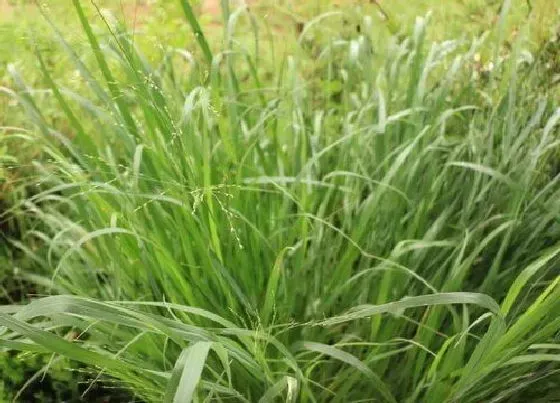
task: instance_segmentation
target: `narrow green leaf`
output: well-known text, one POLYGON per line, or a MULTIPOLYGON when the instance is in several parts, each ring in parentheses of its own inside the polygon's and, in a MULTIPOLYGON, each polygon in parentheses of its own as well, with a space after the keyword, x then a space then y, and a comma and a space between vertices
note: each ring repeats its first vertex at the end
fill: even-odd
POLYGON ((190 403, 193 399, 197 384, 199 383, 206 360, 209 351, 212 343, 208 342, 197 342, 183 351, 177 360, 167 387, 164 402, 167 403, 190 403))
POLYGON ((261 311, 261 319, 265 325, 269 323, 276 300, 277 293, 279 280, 282 273, 283 267, 283 262, 284 254, 291 248, 287 247, 282 249, 278 255, 275 262, 271 273, 268 282, 265 295, 264 303, 263 307, 261 311))
POLYGON ((188 0, 179 0, 181 4, 185 17, 191 28, 199 44, 208 63, 211 64, 212 62, 213 56, 207 41, 203 33, 196 17, 190 4, 188 0))
POLYGON ((455 304, 471 304, 478 305, 490 311, 501 318, 499 306, 496 301, 487 295, 483 294, 463 292, 456 292, 452 293, 441 293, 410 297, 406 297, 399 301, 378 305, 363 305, 355 307, 344 314, 321 321, 317 324, 324 326, 330 326, 359 319, 371 317, 371 316, 386 313, 392 313, 399 312, 406 309, 425 306, 429 306, 455 304))
POLYGON ((112 74, 106 61, 96 36, 93 32, 90 24, 85 14, 81 5, 80 0, 72 0, 80 21, 85 32, 101 71, 104 77, 114 102, 116 103, 130 133, 135 136, 138 136, 138 131, 126 102, 123 98, 123 94, 112 74))
POLYGON ((510 310, 520 292, 530 279, 534 275, 552 259, 560 253, 560 246, 553 247, 545 254, 525 268, 518 276, 510 288, 502 304, 501 309, 502 314, 506 316, 510 310))
POLYGON ((280 397, 285 389, 287 389, 287 394, 283 401, 290 403, 297 401, 297 381, 294 377, 285 376, 270 387, 266 391, 263 396, 259 399, 259 403, 272 403, 276 401, 276 398, 280 397))
POLYGON ((372 380, 375 386, 381 394, 387 401, 396 403, 396 400, 387 386, 369 367, 353 355, 337 348, 336 347, 320 343, 312 342, 302 342, 296 344, 294 347, 295 350, 299 350, 303 349, 323 354, 350 365, 365 375, 372 380))
POLYGON ((474 163, 459 161, 455 161, 447 163, 448 166, 452 166, 466 168, 482 174, 490 176, 508 185, 513 187, 514 185, 513 181, 507 176, 490 167, 483 165, 474 163))
POLYGON ((510 360, 503 365, 505 366, 519 364, 528 363, 551 362, 560 362, 560 354, 530 354, 528 355, 524 355, 518 356, 510 360))

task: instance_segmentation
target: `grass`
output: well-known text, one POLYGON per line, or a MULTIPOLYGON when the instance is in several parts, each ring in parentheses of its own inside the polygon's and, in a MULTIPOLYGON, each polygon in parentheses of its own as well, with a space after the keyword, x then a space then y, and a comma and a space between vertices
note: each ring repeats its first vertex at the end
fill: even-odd
MULTIPOLYGON (((189 402, 195 400, 275 401, 549 401, 558 394, 560 309, 559 262, 560 247, 558 146, 560 115, 552 74, 538 50, 528 58, 522 30, 506 55, 502 51, 508 7, 497 22, 497 32, 486 40, 429 42, 425 19, 417 19, 410 36, 391 37, 381 48, 371 18, 350 10, 327 37, 317 29, 333 16, 318 17, 305 25, 292 55, 272 61, 269 41, 238 41, 236 32, 263 32, 267 24, 243 9, 225 11, 228 24, 219 50, 207 44, 202 30, 196 39, 201 49, 191 54, 173 49, 163 52, 160 63, 145 57, 126 28, 110 19, 101 20, 103 30, 91 26, 92 9, 74 0, 75 20, 81 25, 90 50, 83 58, 61 34, 56 39, 80 75, 79 94, 54 77, 40 42, 37 47, 38 67, 46 88, 32 89, 15 65, 7 69, 13 84, 12 98, 25 110, 27 130, 6 135, 6 143, 29 142, 42 149, 25 184, 36 190, 1 214, 27 223, 20 240, 13 243, 34 265, 17 276, 46 289, 49 295, 26 304, 0 306, 1 344, 4 349, 68 357, 113 378, 143 401, 189 402), (478 64, 480 49, 489 49, 491 67, 478 64), (51 110, 64 116, 61 121, 52 119, 51 110)), ((187 23, 197 33, 198 23, 187 2, 181 0, 187 23)))

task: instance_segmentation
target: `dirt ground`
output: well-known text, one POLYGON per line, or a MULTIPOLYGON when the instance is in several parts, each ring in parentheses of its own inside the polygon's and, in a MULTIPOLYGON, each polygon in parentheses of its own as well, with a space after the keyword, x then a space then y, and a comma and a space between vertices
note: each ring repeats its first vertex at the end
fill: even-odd
MULTIPOLYGON (((129 0, 123 1, 119 0, 107 1, 102 0, 98 3, 102 9, 104 6, 109 8, 117 15, 124 15, 127 21, 130 26, 141 26, 145 18, 149 16, 152 9, 156 5, 148 0, 129 0)), ((210 17, 211 24, 220 23, 221 19, 221 0, 203 0, 200 2, 193 2, 197 6, 194 7, 198 14, 210 17)), ((0 0, 0 23, 3 21, 10 21, 14 18, 16 13, 22 12, 22 8, 35 7, 34 1, 24 2, 20 2, 12 0, 0 0)), ((229 0, 230 4, 235 5, 242 4, 242 0, 229 0)), ((254 4, 259 0, 243 0, 248 5, 254 4)))
POLYGON ((0 20, 10 18, 13 12, 13 10, 14 6, 7 0, 0 0, 0 20))
MULTIPOLYGON (((138 0, 134 1, 128 2, 122 7, 126 15, 141 21, 142 17, 149 13, 151 7, 148 1, 142 0, 138 0)), ((220 15, 221 11, 220 0, 203 0, 201 3, 201 11, 203 14, 220 15)), ((15 10, 17 3, 12 0, 0 0, 0 19, 6 19, 12 16, 12 15, 15 10)), ((248 5, 254 1, 245 1, 248 5)))

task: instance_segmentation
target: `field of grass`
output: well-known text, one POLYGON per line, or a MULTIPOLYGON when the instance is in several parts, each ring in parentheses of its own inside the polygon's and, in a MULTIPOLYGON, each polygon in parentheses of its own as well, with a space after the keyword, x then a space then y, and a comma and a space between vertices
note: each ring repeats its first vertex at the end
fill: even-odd
POLYGON ((224 0, 218 16, 197 2, 98 2, 70 0, 45 6, 16 1, 2 23, 1 75, 0 190, 0 265, 2 304, 0 308, 0 399, 20 401, 100 401, 190 402, 194 401, 297 402, 553 402, 560 393, 560 9, 548 1, 455 1, 447 7, 436 2, 334 2, 257 1, 244 8, 224 0))

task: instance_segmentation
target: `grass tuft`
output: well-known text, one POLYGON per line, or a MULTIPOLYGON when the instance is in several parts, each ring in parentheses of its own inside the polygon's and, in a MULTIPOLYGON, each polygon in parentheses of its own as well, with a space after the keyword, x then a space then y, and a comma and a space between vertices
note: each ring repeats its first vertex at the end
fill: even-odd
POLYGON ((553 89, 543 87, 540 59, 526 60, 521 38, 507 55, 499 53, 508 7, 503 7, 496 37, 435 42, 427 41, 428 18, 418 18, 410 36, 396 35, 380 49, 370 17, 342 11, 313 19, 303 27, 295 50, 272 67, 259 54, 276 53, 260 35, 268 24, 246 9, 224 11, 226 29, 221 48, 212 52, 188 1, 179 1, 200 48, 192 56, 181 49, 168 49, 157 63, 147 60, 124 25, 101 15, 103 30, 91 25, 87 6, 72 0, 91 53, 82 58, 53 26, 53 32, 84 81, 80 94, 65 87, 51 74, 38 45, 38 60, 48 91, 30 88, 14 64, 9 70, 14 86, 13 97, 27 113, 31 139, 46 157, 35 161, 30 183, 39 189, 0 214, 34 222, 17 245, 34 263, 34 269, 19 274, 52 294, 23 305, 0 306, 0 346, 6 349, 64 356, 112 376, 143 401, 189 402, 201 399, 248 401, 344 401, 433 402, 524 401, 529 398, 550 399, 559 391, 546 383, 559 379, 560 281, 559 271, 560 193, 558 157, 560 109, 553 89), (326 39, 316 31, 327 19, 341 18, 361 25, 360 31, 342 29, 326 39), (476 60, 483 45, 496 48, 491 70, 481 69, 476 60), (63 111, 67 125, 64 130, 46 114, 45 104, 63 111), (244 30, 254 35, 249 44, 235 35, 244 30), (42 248, 25 246, 40 238, 42 248))

